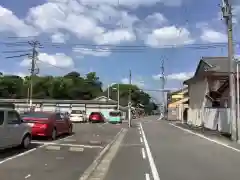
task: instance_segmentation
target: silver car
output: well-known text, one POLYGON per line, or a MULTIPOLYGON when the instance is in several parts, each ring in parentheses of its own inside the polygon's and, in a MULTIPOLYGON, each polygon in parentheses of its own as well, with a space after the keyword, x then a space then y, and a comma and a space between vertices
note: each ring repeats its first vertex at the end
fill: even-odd
POLYGON ((0 149, 4 149, 21 145, 24 148, 28 148, 31 142, 31 128, 28 124, 23 122, 19 114, 16 110, 9 108, 0 108, 0 149))

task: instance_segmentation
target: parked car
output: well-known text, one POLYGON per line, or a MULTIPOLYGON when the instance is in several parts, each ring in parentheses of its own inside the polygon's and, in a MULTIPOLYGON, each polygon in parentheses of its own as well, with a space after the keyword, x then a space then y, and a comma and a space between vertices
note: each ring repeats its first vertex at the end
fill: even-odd
POLYGON ((89 117, 89 122, 93 123, 94 122, 105 122, 105 118, 101 112, 92 112, 89 117))
POLYGON ((32 136, 39 136, 51 138, 53 140, 54 140, 58 137, 57 136, 64 134, 71 134, 72 132, 73 126, 71 122, 68 118, 64 118, 61 114, 60 112, 44 112, 40 111, 38 112, 27 112, 22 115, 23 120, 31 126, 32 130, 32 136))
POLYGON ((112 111, 110 112, 109 113, 109 122, 112 123, 122 123, 122 113, 119 111, 112 111))
POLYGON ((73 122, 87 122, 87 117, 85 111, 77 110, 72 110, 70 117, 70 120, 73 122))
POLYGON ((11 108, 2 108, 1 106, 0 111, 0 149, 4 149, 17 146, 20 146, 24 148, 28 148, 31 142, 31 127, 24 123, 23 122, 21 118, 19 113, 15 110, 11 108))

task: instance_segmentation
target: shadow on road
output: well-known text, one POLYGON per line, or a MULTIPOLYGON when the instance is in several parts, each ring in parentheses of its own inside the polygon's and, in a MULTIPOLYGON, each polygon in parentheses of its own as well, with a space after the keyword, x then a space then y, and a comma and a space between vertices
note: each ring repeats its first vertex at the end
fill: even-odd
POLYGON ((41 145, 35 144, 30 144, 30 147, 28 149, 24 149, 19 147, 9 148, 4 150, 0 150, 0 161, 12 156, 14 156, 24 152, 35 148, 41 145))

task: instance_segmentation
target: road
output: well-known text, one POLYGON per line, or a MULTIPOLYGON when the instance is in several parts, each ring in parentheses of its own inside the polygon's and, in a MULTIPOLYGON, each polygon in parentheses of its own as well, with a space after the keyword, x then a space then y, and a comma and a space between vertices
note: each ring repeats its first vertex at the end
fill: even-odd
POLYGON ((0 157, 0 180, 22 180, 26 179, 35 180, 49 179, 54 180, 77 180, 91 164, 105 146, 111 142, 124 125, 96 124, 76 124, 74 127, 75 134, 71 136, 61 138, 53 142, 41 140, 34 140, 31 149, 24 152, 17 148, 11 149, 1 152, 0 157))
POLYGON ((236 149, 217 141, 201 137, 178 128, 171 125, 165 121, 156 121, 157 117, 149 117, 137 123, 141 124, 140 127, 135 127, 128 132, 120 148, 118 153, 113 161, 111 166, 105 179, 108 180, 160 180, 223 180, 229 179, 234 180, 240 180, 240 150, 236 149))
POLYGON ((41 140, 34 141, 30 150, 22 152, 18 149, 12 149, 0 153, 0 170, 1 180, 23 180, 27 179, 32 180, 48 179, 55 180, 151 180, 214 180, 227 180, 225 179, 238 180, 240 177, 240 146, 232 143, 225 144, 219 140, 212 139, 198 134, 193 133, 173 125, 166 121, 160 121, 155 117, 148 117, 143 119, 133 120, 133 127, 128 130, 126 122, 121 125, 103 124, 76 124, 74 130, 75 134, 68 137, 62 137, 54 142, 41 140))

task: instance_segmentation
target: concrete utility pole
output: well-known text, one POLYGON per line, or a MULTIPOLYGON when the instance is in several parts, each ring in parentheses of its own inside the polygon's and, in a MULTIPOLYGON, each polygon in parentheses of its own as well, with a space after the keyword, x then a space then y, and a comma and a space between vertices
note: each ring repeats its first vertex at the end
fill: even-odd
POLYGON ((165 115, 165 90, 164 92, 165 86, 165 72, 164 74, 165 70, 164 65, 164 60, 162 60, 161 63, 161 68, 160 66, 161 70, 160 82, 161 84, 161 91, 162 89, 161 94, 162 101, 161 116, 164 117, 165 115))
POLYGON ((36 69, 36 61, 38 54, 37 50, 35 49, 41 44, 37 41, 33 41, 28 43, 32 46, 33 50, 32 48, 32 55, 30 56, 31 60, 31 65, 30 72, 31 74, 30 79, 30 83, 29 98, 29 105, 31 109, 32 107, 32 103, 33 87, 33 79, 34 75, 38 74, 39 69, 36 69))
POLYGON ((230 98, 230 115, 231 127, 231 131, 232 139, 236 141, 239 139, 238 134, 238 123, 236 117, 236 104, 235 79, 234 70, 235 62, 234 58, 233 41, 233 34, 232 29, 233 31, 232 24, 232 8, 228 0, 222 0, 222 8, 223 18, 225 19, 226 27, 227 25, 228 41, 228 48, 229 68, 229 86, 230 90, 229 94, 230 98))
POLYGON ((131 117, 132 119, 131 114, 131 106, 132 106, 131 102, 132 104, 131 99, 131 95, 132 87, 131 89, 132 81, 132 74, 130 69, 129 74, 129 86, 130 84, 129 90, 128 105, 128 124, 130 129, 131 125, 131 117))

